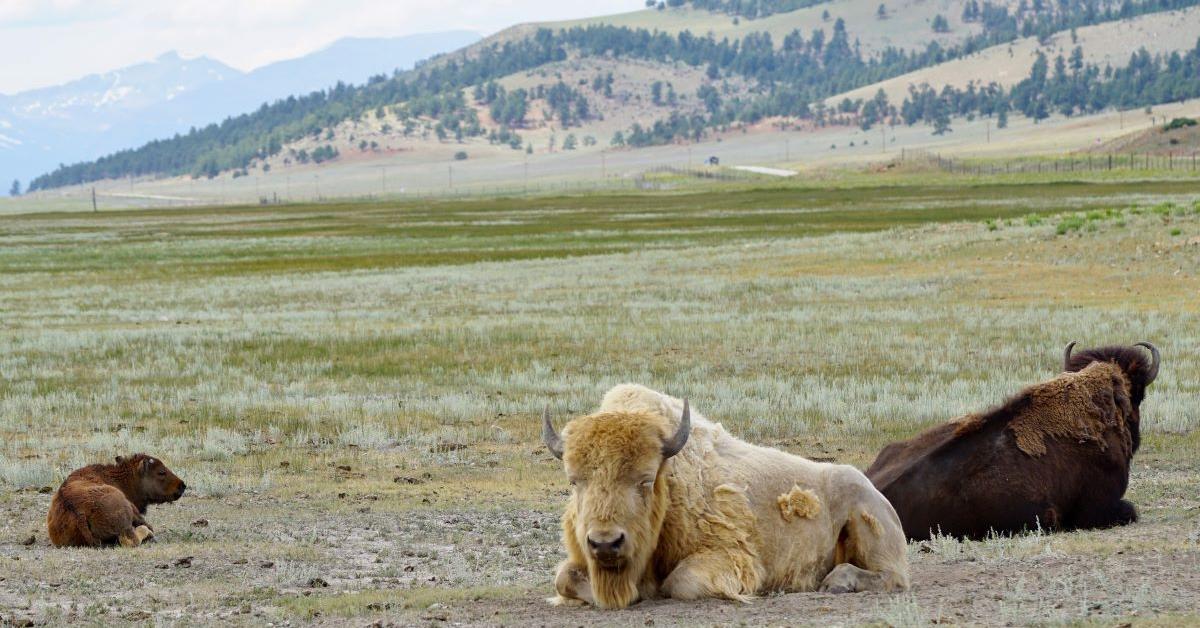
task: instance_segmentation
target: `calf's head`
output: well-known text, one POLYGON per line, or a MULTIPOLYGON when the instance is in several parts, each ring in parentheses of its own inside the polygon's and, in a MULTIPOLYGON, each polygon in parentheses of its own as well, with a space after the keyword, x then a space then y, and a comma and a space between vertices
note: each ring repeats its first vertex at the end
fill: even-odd
POLYGON ((128 457, 116 456, 117 465, 123 468, 132 480, 132 488, 139 493, 147 503, 158 504, 176 501, 182 496, 187 485, 178 477, 158 458, 142 454, 136 454, 128 457))
POLYGON ((586 561, 594 597, 601 607, 623 607, 637 600, 638 587, 653 555, 666 512, 668 497, 663 469, 666 461, 683 449, 690 432, 690 411, 686 400, 678 427, 672 430, 667 420, 657 414, 633 412, 602 412, 578 418, 567 424, 561 437, 554 429, 548 411, 543 418, 543 440, 549 451, 563 462, 572 491, 563 519, 564 543, 570 556, 586 561))

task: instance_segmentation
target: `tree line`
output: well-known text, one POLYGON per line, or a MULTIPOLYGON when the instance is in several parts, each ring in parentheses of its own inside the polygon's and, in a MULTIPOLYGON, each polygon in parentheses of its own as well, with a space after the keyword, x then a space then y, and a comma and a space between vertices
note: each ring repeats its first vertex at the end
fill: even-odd
MULTIPOLYGON (((125 176, 172 175, 212 176, 215 172, 240 169, 280 152, 284 145, 308 136, 315 137, 346 119, 358 119, 387 107, 402 117, 431 117, 437 120, 438 137, 485 135, 474 109, 466 103, 463 92, 480 86, 494 119, 508 129, 520 127, 532 94, 518 90, 500 95, 495 80, 567 58, 569 50, 581 56, 632 58, 704 68, 710 83, 736 74, 757 84, 751 93, 724 96, 709 84, 700 95, 705 107, 704 116, 673 115, 661 121, 627 130, 622 140, 627 144, 660 143, 702 135, 705 129, 738 122, 751 123, 768 116, 811 117, 823 113, 817 103, 833 95, 965 55, 984 47, 1017 38, 1021 32, 1090 24, 1150 12, 1200 4, 1200 0, 1123 0, 1119 3, 1094 0, 1058 0, 1053 6, 1036 1, 1010 12, 1006 6, 983 2, 970 18, 980 20, 983 29, 956 46, 944 47, 933 41, 924 50, 908 51, 891 47, 865 58, 839 17, 828 35, 821 27, 806 34, 794 30, 777 46, 768 33, 751 33, 740 39, 699 36, 687 31, 675 34, 597 24, 558 31, 540 29, 525 39, 492 44, 476 54, 444 58, 407 72, 376 76, 360 87, 340 83, 329 89, 262 105, 258 110, 136 148, 120 151, 93 161, 63 166, 30 182, 31 191, 125 176)), ((540 87, 553 115, 565 128, 591 117, 591 108, 582 92, 561 82, 548 88, 540 87)), ((597 77, 592 89, 611 91, 611 78, 597 77)))

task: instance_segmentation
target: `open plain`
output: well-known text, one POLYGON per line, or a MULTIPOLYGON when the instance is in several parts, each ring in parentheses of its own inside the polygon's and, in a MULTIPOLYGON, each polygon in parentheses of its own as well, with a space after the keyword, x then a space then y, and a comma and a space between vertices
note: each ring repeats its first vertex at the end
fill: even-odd
POLYGON ((865 177, 830 183, 684 193, 9 215, 0 222, 0 625, 82 624, 570 625, 827 624, 1183 624, 1200 620, 1200 184, 1192 181, 1055 182, 1010 178, 953 182, 916 173, 873 188, 865 177), (538 441, 538 416, 547 403, 560 422, 593 408, 611 385, 632 380, 679 395, 741 437, 816 459, 866 466, 884 443, 968 411, 979 410, 1059 371, 1061 347, 1071 339, 1090 345, 1153 340, 1163 351, 1164 368, 1142 407, 1144 438, 1128 492, 1143 520, 1123 529, 910 545, 913 590, 905 594, 775 594, 748 603, 651 601, 617 613, 546 605, 559 559, 558 516, 568 488, 560 467, 538 441), (54 549, 47 543, 44 520, 52 489, 75 467, 136 451, 160 455, 190 486, 182 501, 149 509, 157 542, 137 549, 54 549))

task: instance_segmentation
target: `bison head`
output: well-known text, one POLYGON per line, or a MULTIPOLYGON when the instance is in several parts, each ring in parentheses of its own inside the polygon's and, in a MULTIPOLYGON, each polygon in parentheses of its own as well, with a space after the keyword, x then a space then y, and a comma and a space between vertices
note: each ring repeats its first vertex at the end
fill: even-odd
POLYGON ((690 432, 690 412, 686 400, 678 427, 672 430, 667 420, 658 414, 633 412, 602 412, 578 418, 567 424, 561 437, 555 431, 547 411, 543 418, 543 440, 550 452, 563 461, 572 491, 563 519, 564 544, 572 561, 586 564, 594 598, 599 606, 625 607, 639 598, 639 585, 646 576, 666 514, 668 495, 664 473, 665 463, 685 446, 690 432))
POLYGON ((1161 361, 1160 350, 1150 342, 1141 341, 1131 346, 1110 346, 1073 352, 1075 342, 1068 343, 1064 351, 1064 370, 1068 372, 1078 372, 1093 362, 1111 362, 1117 365, 1124 373, 1128 381, 1128 395, 1133 408, 1133 415, 1129 427, 1132 435, 1134 452, 1140 445, 1140 404, 1144 398, 1147 387, 1157 378, 1161 361), (1148 360, 1145 352, 1137 347, 1145 348, 1150 354, 1148 360))
POLYGON ((115 458, 118 465, 127 468, 136 479, 135 485, 148 504, 158 504, 176 501, 182 496, 186 488, 186 484, 169 469, 162 461, 157 458, 143 454, 137 454, 127 458, 119 456, 115 458))

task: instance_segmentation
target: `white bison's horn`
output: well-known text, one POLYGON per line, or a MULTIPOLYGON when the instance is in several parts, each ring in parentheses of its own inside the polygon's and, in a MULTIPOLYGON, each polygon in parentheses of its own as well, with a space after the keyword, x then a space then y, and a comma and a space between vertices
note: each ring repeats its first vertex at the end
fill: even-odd
POLYGON ((563 456, 563 444, 559 435, 555 430, 552 423, 549 409, 546 405, 543 415, 542 439, 547 448, 556 458, 561 460, 563 456))
POLYGON ((1078 343, 1072 340, 1066 347, 1064 351, 1064 371, 1069 371, 1070 367, 1070 359, 1071 361, 1073 347, 1078 343))
POLYGON ((1141 346, 1146 348, 1151 352, 1152 362, 1147 378, 1146 385, 1148 385, 1156 379, 1161 361, 1160 351, 1151 343, 1146 341, 1142 341, 1135 344, 1135 346, 1141 346))
POLYGON ((678 454, 686 444, 690 433, 690 413, 689 402, 685 398, 679 426, 675 434, 668 440, 663 443, 662 450, 663 458, 666 459, 678 454))

